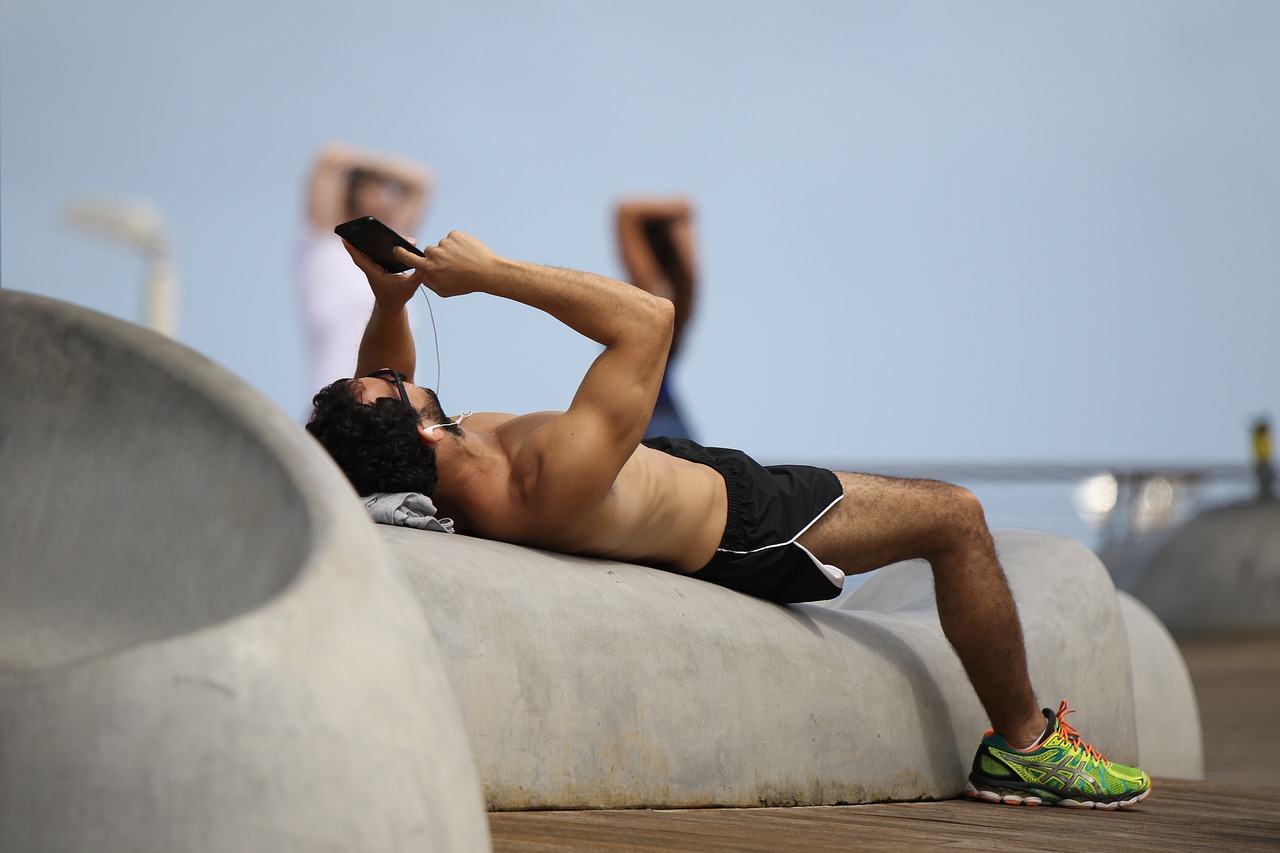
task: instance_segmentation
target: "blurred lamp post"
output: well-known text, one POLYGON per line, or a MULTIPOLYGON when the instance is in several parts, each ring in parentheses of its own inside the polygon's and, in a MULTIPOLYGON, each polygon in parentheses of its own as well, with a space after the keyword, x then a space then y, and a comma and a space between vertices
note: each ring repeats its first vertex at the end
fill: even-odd
POLYGON ((164 222, 154 208, 144 202, 98 199, 81 199, 69 203, 64 210, 65 221, 69 224, 105 238, 131 246, 142 253, 146 262, 146 279, 142 302, 142 312, 146 326, 172 338, 177 336, 177 297, 178 285, 164 222))

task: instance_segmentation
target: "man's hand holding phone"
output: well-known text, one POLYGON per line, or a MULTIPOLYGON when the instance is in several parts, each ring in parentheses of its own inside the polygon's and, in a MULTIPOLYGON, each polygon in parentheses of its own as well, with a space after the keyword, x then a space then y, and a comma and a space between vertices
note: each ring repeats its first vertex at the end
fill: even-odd
POLYGON ((423 255, 411 241, 405 238, 373 216, 364 216, 338 225, 334 229, 335 233, 378 264, 388 273, 399 273, 409 271, 411 267, 395 257, 393 250, 397 246, 419 256, 423 255))
POLYGON ((496 275, 502 261, 479 240, 461 232, 450 232, 439 244, 424 251, 373 217, 363 217, 335 227, 335 232, 343 238, 354 261, 366 275, 376 298, 408 302, 419 284, 424 284, 439 296, 448 297, 484 290, 489 279, 496 275))
POLYGON ((422 279, 420 271, 407 275, 413 268, 397 259, 392 250, 398 246, 418 256, 422 254, 410 240, 403 237, 373 217, 367 216, 337 226, 334 230, 344 241, 344 245, 356 265, 365 274, 376 300, 380 302, 387 301, 403 305, 411 299, 422 279))

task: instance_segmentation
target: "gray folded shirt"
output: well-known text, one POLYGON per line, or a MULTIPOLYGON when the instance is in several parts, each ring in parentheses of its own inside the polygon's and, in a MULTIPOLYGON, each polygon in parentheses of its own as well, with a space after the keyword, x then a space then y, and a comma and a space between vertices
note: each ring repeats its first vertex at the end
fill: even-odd
POLYGON ((453 533, 454 522, 451 518, 436 518, 437 510, 430 498, 422 493, 377 493, 364 497, 364 504, 367 512, 376 523, 410 527, 418 529, 449 533, 453 533))

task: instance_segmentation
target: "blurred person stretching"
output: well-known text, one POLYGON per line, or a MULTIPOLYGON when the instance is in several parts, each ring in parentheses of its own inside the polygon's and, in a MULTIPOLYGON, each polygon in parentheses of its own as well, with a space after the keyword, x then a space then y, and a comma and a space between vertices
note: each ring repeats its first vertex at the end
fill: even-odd
POLYGON ((296 257, 297 292, 305 327, 308 387, 313 389, 354 370, 360 342, 375 300, 359 270, 353 267, 340 239, 332 231, 337 224, 371 214, 401 234, 413 234, 425 210, 432 185, 430 169, 410 159, 335 143, 320 149, 309 177, 306 193, 306 221, 296 257))
POLYGON ((636 197, 622 200, 616 207, 616 219, 618 246, 630 283, 649 293, 672 301, 674 308, 674 330, 666 367, 645 437, 693 438, 676 398, 672 385, 672 370, 692 314, 697 284, 697 264, 694 247, 693 209, 689 200, 678 197, 636 197))

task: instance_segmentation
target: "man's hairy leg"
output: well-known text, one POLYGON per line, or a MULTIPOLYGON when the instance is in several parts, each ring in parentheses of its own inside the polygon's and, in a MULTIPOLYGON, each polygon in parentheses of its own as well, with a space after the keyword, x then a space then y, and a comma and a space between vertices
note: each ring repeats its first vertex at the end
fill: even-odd
POLYGON ((1019 617, 979 501, 964 488, 929 480, 908 480, 861 474, 837 473, 844 490, 844 498, 798 540, 818 557, 852 575, 903 560, 924 558, 932 568, 940 621, 996 731, 1016 745, 1030 745, 1044 730, 1044 720, 1031 687, 1019 617))

